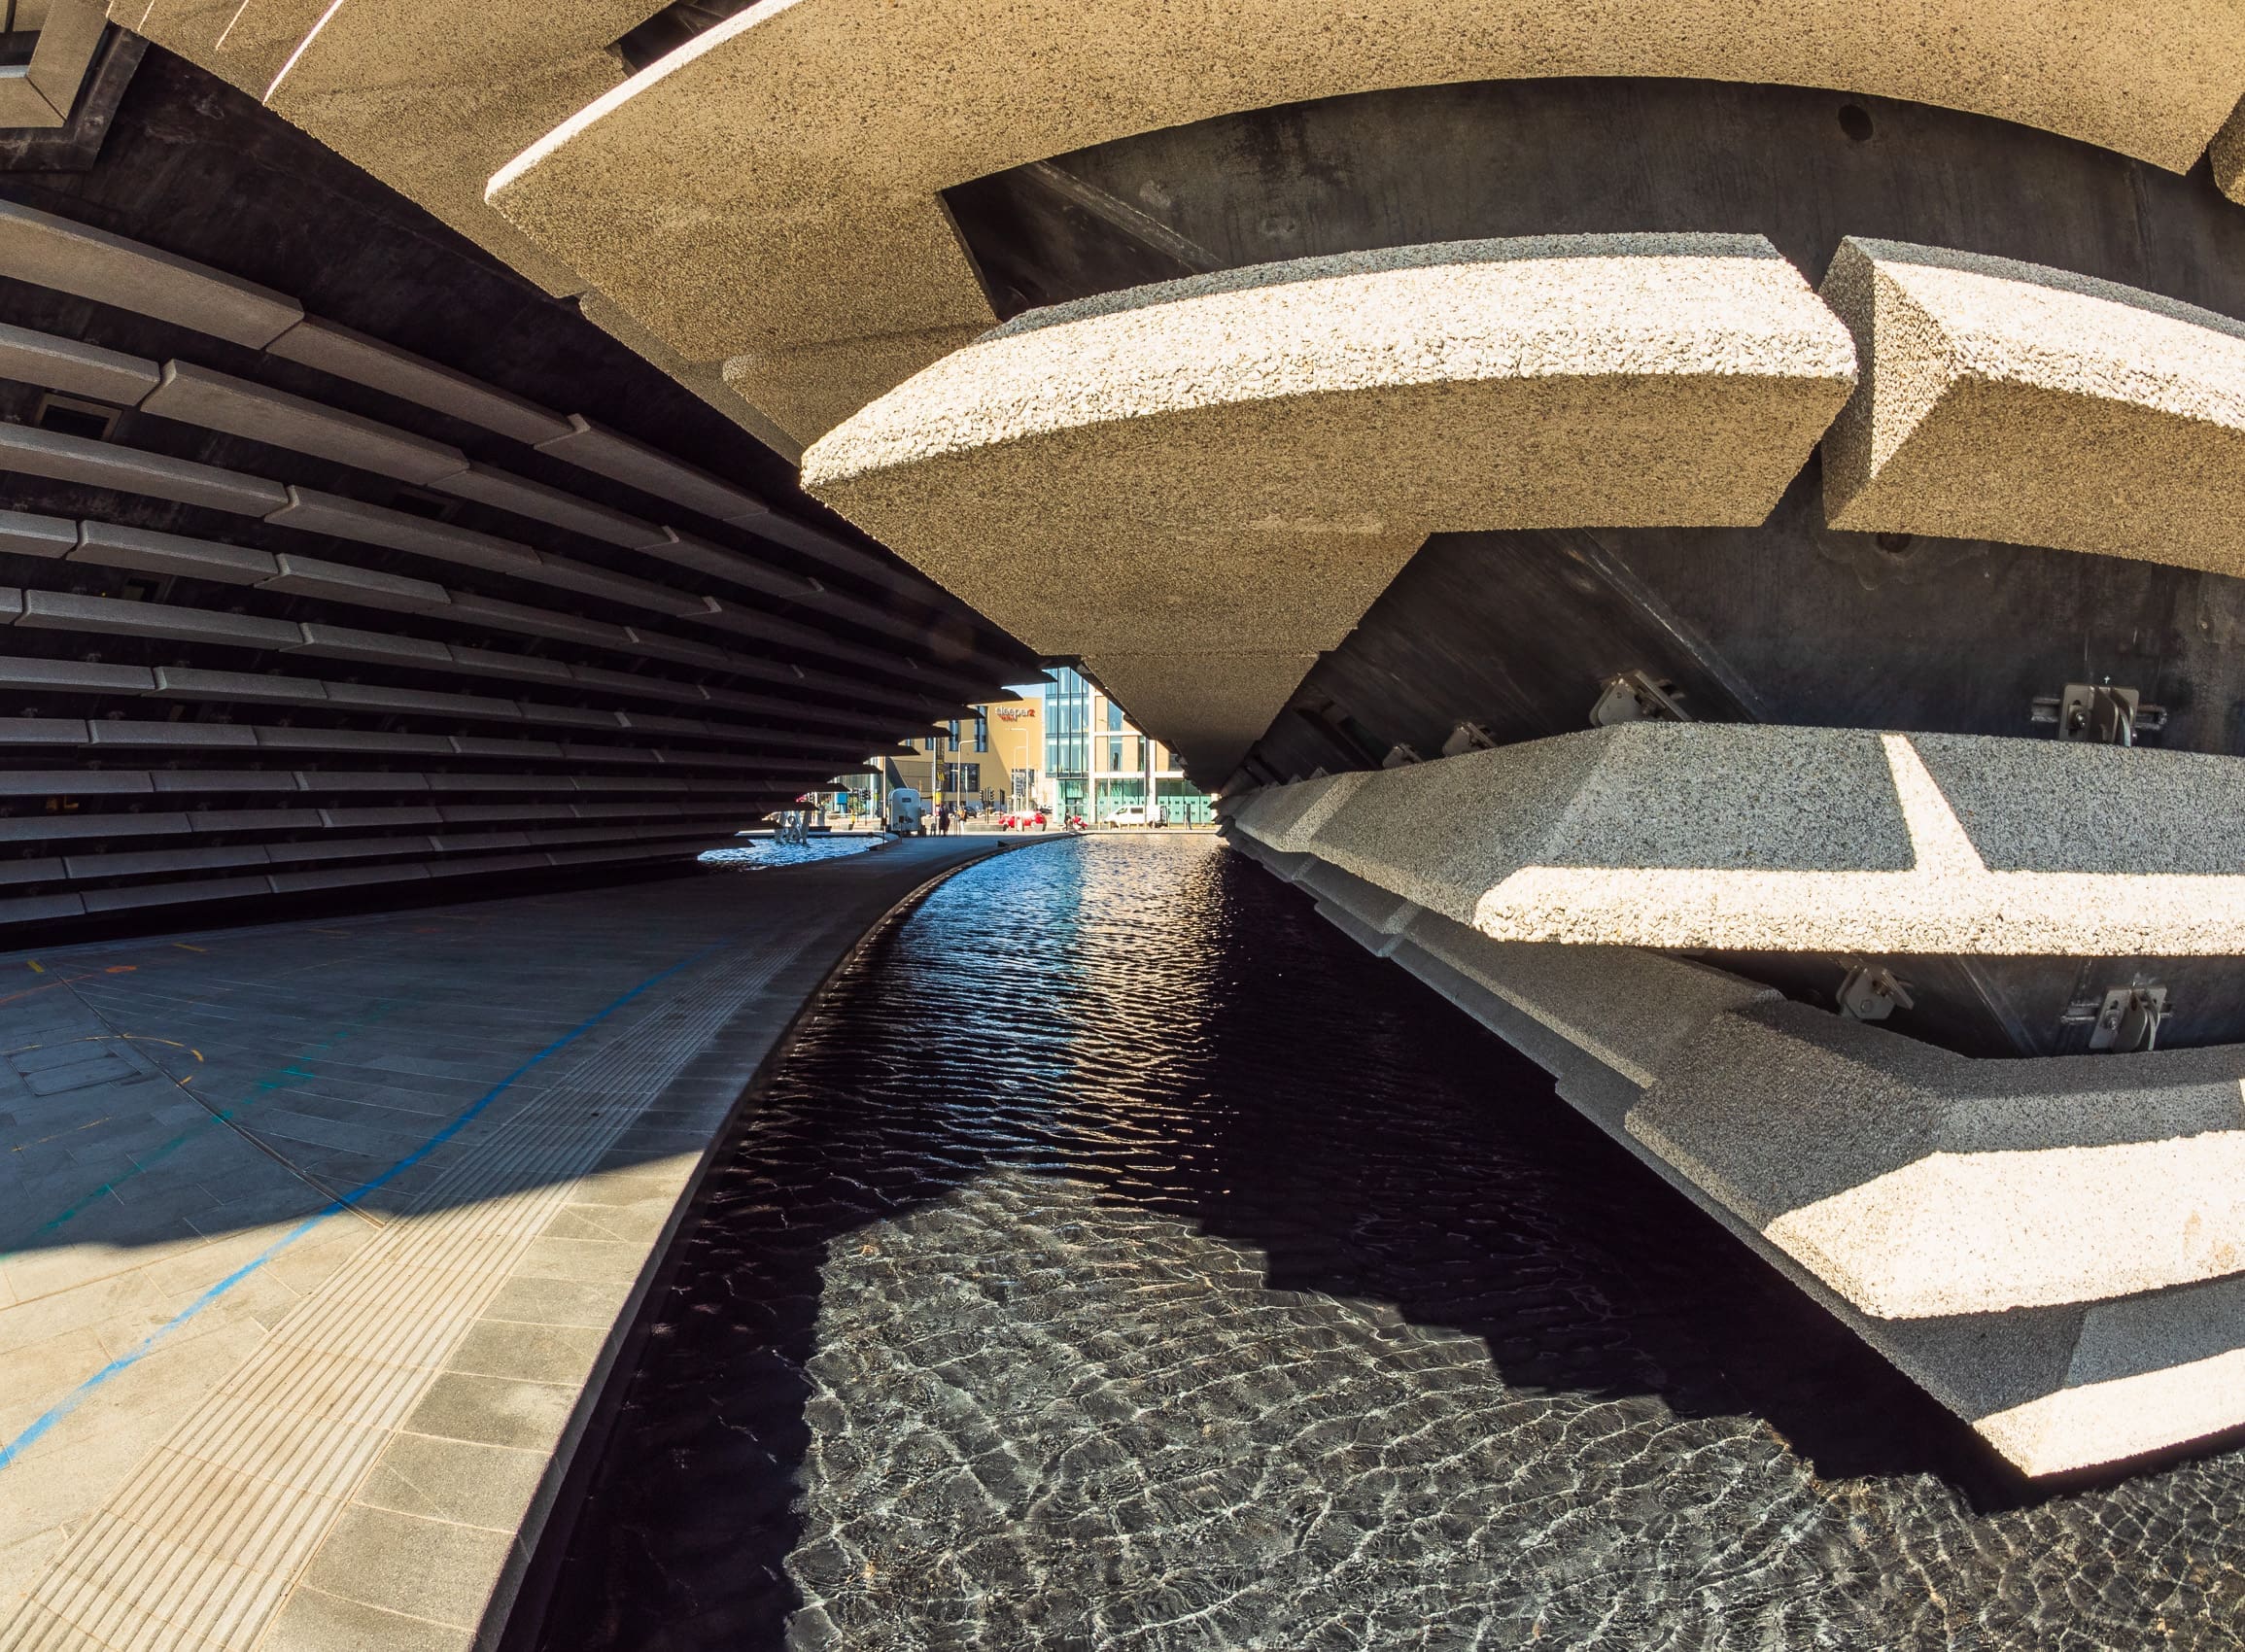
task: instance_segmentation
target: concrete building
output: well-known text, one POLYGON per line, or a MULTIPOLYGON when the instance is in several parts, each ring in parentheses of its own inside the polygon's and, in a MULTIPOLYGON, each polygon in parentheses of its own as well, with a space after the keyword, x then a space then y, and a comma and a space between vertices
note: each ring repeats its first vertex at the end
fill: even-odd
MULTIPOLYGON (((2032 1475, 2112 1469, 2245 1425, 2245 548, 2234 504, 2245 399, 2245 0, 1402 1, 1384 7, 854 0, 55 0, 14 8, 23 61, 0 67, 0 918, 27 975, 76 939, 69 1015, 16 1030, 117 1043, 73 1107, 168 1069, 90 1006, 226 1032, 206 992, 292 1015, 321 948, 170 998, 101 981, 100 934, 513 887, 450 998, 391 1063, 470 1110, 407 1151, 354 1115, 307 1124, 351 1188, 408 1187, 363 1256, 227 1319, 190 1363, 152 1363, 219 1251, 167 1253, 160 1284, 75 1273, 35 1362, 0 1476, 72 1450, 0 1549, 0 1646, 371 1644, 409 1620, 425 1645, 488 1645, 692 1168, 564 1195, 627 1168, 573 1111, 519 1145, 560 1193, 466 1216, 515 1173, 466 1155, 451 1206, 413 1173, 487 1148, 474 1112, 612 1011, 646 1036, 579 1097, 688 1096, 633 1139, 703 1153, 743 1072, 744 981, 684 952, 604 1008, 577 988, 613 965, 568 914, 624 912, 610 874, 686 860, 740 822, 1063 666, 1036 782, 1100 807, 1154 775, 1218 796, 1234 846, 1311 892, 1334 923, 1536 1055, 1581 1110, 2032 1475), (79 1402, 121 1368, 210 1391, 155 1443, 79 1402), (393 1310, 477 1247, 544 1271, 393 1310), (450 1491, 397 1507, 424 1448, 450 1491), (241 1395, 287 1382, 295 1436, 241 1395), (507 1497, 483 1497, 470 1445, 505 1464, 507 1497), (538 1036, 490 1074, 476 1036, 538 1036)), ((915 882, 868 871, 812 912, 828 959, 915 882)), ((328 1009, 367 1015, 417 945, 388 931, 328 1009)), ((674 892, 644 932, 708 946, 712 918, 674 892)), ((300 1051, 265 1031, 239 1044, 241 1074, 285 1073, 300 1051)))

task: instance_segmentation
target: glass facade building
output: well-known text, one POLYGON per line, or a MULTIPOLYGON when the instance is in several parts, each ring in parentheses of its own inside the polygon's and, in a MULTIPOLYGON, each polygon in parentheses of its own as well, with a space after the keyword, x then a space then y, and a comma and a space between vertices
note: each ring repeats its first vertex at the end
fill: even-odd
POLYGON ((1044 724, 1046 751, 1045 770, 1053 789, 1053 803, 1060 819, 1083 809, 1088 791, 1093 689, 1086 677, 1072 669, 1062 668, 1048 673, 1051 679, 1045 691, 1044 724))
MULTIPOLYGON (((1062 819, 1077 813, 1096 823, 1119 809, 1143 808, 1146 802, 1146 739, 1125 720, 1123 710, 1073 669, 1061 668, 1049 672, 1044 717, 1048 803, 1062 819)), ((1212 801, 1185 779, 1173 754, 1157 742, 1153 742, 1157 803, 1172 824, 1203 824, 1212 817, 1212 801)))

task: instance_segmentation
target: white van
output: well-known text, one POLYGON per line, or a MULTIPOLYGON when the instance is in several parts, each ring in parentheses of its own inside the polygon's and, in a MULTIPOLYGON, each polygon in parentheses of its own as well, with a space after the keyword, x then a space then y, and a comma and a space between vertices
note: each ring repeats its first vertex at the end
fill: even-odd
POLYGON ((1164 812, 1158 806, 1154 809, 1150 818, 1148 809, 1140 806, 1129 806, 1113 809, 1103 818, 1102 825, 1113 828, 1144 827, 1148 826, 1160 827, 1166 824, 1164 812))

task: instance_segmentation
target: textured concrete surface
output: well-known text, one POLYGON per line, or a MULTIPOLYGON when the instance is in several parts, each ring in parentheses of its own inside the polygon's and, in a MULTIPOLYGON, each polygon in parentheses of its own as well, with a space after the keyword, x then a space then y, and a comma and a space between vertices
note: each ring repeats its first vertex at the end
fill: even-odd
MULTIPOLYGON (((1254 802, 1233 814, 1232 843, 1317 897, 1319 912, 1364 946, 1398 963, 1552 1072, 1567 1099, 1811 1294, 2031 1477, 2068 1472, 2165 1450, 2245 1425, 2244 1201, 2236 1192, 2245 1150, 2245 1054, 2234 1049, 2017 1061, 1975 1061, 1815 1010, 1695 963, 1638 949, 1497 942, 1310 854, 1287 852, 1243 827, 1254 802)), ((1279 799, 1309 819, 1350 789, 1320 786, 1309 800, 1279 799)))
POLYGON ((1825 444, 1825 506, 1832 527, 2036 544, 2149 560, 2234 575, 2245 571, 2245 534, 2234 512, 2232 477, 2245 458, 2245 323, 2158 295, 2047 267, 1938 249, 1850 238, 1843 243, 1820 292, 1855 331, 1865 379, 1825 444))
POLYGON ((993 317, 937 196, 940 189, 1044 156, 1231 112, 1389 86, 1553 76, 1682 76, 1827 86, 1963 108, 2055 130, 2182 170, 2193 163, 2245 90, 2245 35, 2234 0, 2047 5, 2025 0, 1891 0, 1841 9, 1793 1, 1639 0, 1618 12, 1545 0, 1425 0, 1399 28, 1391 16, 1314 0, 1263 0, 1245 6, 1147 7, 1132 0, 994 0, 904 12, 880 0, 801 0, 744 11, 575 115, 498 173, 489 197, 517 225, 691 361, 756 355, 771 415, 808 441, 850 404, 866 402, 937 356, 786 361, 782 351, 988 324, 993 317))
POLYGON ((2238 111, 2234 112, 2210 143, 2207 157, 2217 185, 2231 200, 2245 202, 2245 99, 2241 99, 2238 111))
POLYGON ((1884 1319, 1941 1317, 2105 1299, 2223 1277, 2245 1268, 2245 1103, 2239 1096, 2245 1054, 2235 1048, 2013 1061, 1975 1061, 1797 1004, 1764 1004, 1714 1018, 1666 1061, 1627 1127, 1863 1312, 1884 1319), (1848 1127, 1831 1127, 1834 1107, 1846 1107, 1848 1127))
MULTIPOLYGON (((1758 236, 1543 237, 1406 248, 1224 272, 1030 313, 939 363, 850 419, 805 453, 804 485, 1038 650, 1096 658, 1253 652, 1300 657, 1336 644, 1430 532, 1584 524, 1757 524, 1774 505, 1853 384, 1850 341, 1794 270, 1758 236)), ((1173 727, 1132 702, 1140 720, 1210 772, 1295 686, 1266 669, 1250 689, 1209 695, 1210 728, 1173 727)))
POLYGON ((0 1086, 0 1646, 15 1648, 488 1645, 601 1378, 708 1148, 790 1015, 869 923, 919 882, 1007 845, 989 839, 928 841, 754 877, 717 873, 638 887, 4 956, 0 1086))
POLYGON ((1156 731, 1201 774, 1220 777, 1233 771, 1317 660, 1315 653, 1223 652, 1089 653, 1083 658, 1083 668, 1117 703, 1128 706, 1136 725, 1156 731))
POLYGON ((2064 742, 1714 724, 1638 723, 1508 746, 1375 774, 1339 776, 1256 793, 1233 817, 1238 828, 1284 854, 1310 853, 1496 940, 1743 951, 2104 956, 2232 956, 2245 951, 2245 850, 2225 824, 2245 809, 2245 766, 2228 757, 2064 742))
POLYGON ((113 19, 230 82, 421 205, 453 228, 555 294, 578 291, 571 273, 482 204, 483 184, 494 169, 552 125, 624 81, 628 70, 605 48, 648 14, 639 0, 576 0, 563 5, 530 5, 518 0, 432 3, 429 0, 357 0, 347 5, 263 0, 110 0, 113 19))

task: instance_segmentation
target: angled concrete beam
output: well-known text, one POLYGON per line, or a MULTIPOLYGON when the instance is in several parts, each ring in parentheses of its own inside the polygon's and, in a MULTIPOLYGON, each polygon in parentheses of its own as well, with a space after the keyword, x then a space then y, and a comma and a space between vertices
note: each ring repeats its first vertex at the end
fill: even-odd
POLYGON ((727 523, 750 525, 771 514, 769 507, 754 496, 684 463, 572 413, 570 431, 537 444, 537 450, 653 497, 727 523))
POLYGON ((14 71, 52 113, 52 120, 24 120, 22 124, 60 126, 68 122, 107 24, 106 7, 91 0, 48 0, 31 58, 21 70, 14 71))
POLYGON ((2245 759, 2081 743, 1741 725, 1640 723, 1537 740, 1376 773, 1354 773, 1259 792, 1232 818, 1237 828, 1279 853, 1313 854, 1376 886, 1497 940, 1731 951, 2162 957, 2245 955, 2245 845, 2218 824, 2245 813, 2245 759))
POLYGON ((1393 14, 1312 0, 1186 10, 1121 0, 1068 5, 984 0, 904 12, 882 0, 803 0, 743 11, 571 118, 497 172, 487 197, 503 215, 690 362, 750 356, 767 410, 807 442, 995 320, 939 197, 946 188, 1076 149, 1239 111, 1390 87, 1550 76, 1674 76, 1830 87, 1958 108, 2056 131, 2182 172, 2193 164, 2245 90, 2245 35, 2226 9, 2140 0, 1875 0, 1839 10, 1823 5, 1708 6, 1693 0, 1642 0, 1624 15, 1561 0, 1422 0, 1399 27, 1393 14))
POLYGON ((289 493, 278 484, 236 471, 35 428, 0 424, 0 469, 152 497, 236 514, 264 516, 289 504, 289 493))
POLYGON ((79 524, 68 519, 13 511, 0 511, 0 551, 13 555, 40 557, 51 560, 67 557, 79 542, 79 524))
POLYGON ((143 411, 415 483, 430 483, 466 468, 466 455, 449 445, 221 372, 175 361, 165 363, 161 384, 140 403, 143 411))
POLYGON ((0 376, 47 388, 129 406, 137 405, 159 382, 161 370, 155 361, 11 325, 0 324, 0 376))
MULTIPOLYGON (((670 531, 631 515, 490 466, 471 465, 466 469, 429 484, 441 491, 636 551, 663 542, 670 531)), ((567 434, 570 427, 556 419, 561 433, 567 434)))
POLYGON ((96 522, 80 523, 79 545, 67 555, 69 561, 180 576, 224 584, 252 586, 270 580, 279 568, 273 557, 259 550, 161 533, 96 522))
POLYGON ((1856 335, 1865 378, 1825 443, 1825 511, 1833 527, 2021 543, 2122 556, 2235 575, 2245 572, 2245 531, 2235 507, 2235 477, 2245 461, 2245 323, 2152 293, 2042 266, 1934 248, 1850 238, 1843 243, 1820 291, 1856 335))
MULTIPOLYGON (((2245 1292, 2234 1274, 2245 1236, 2245 1200, 2236 1192, 2245 1138, 2239 1050, 1977 1062, 1781 999, 1774 991, 1691 962, 1632 948, 1499 942, 1366 881, 1333 862, 1239 832, 1232 843, 1316 897, 1320 912, 1366 948, 1397 963, 1555 1074, 1560 1094, 1893 1362, 2029 1477, 2071 1472, 2193 1442, 2245 1423, 2245 1292)), ((1359 786, 1281 788, 1262 814, 1311 830, 1359 786)))
POLYGON ((261 348, 302 320, 301 306, 285 295, 173 255, 13 202, 0 202, 0 274, 116 306, 254 348, 261 348))
POLYGON ((26 629, 62 630, 214 643, 253 649, 290 649, 303 645, 305 631, 295 623, 172 604, 37 590, 26 594, 22 615, 16 623, 26 629))
POLYGON ((290 486, 281 507, 262 514, 265 521, 309 533, 378 545, 498 572, 519 574, 537 565, 537 554, 527 546, 506 539, 310 489, 290 486))
POLYGON ((268 353, 385 393, 398 398, 531 445, 567 432, 569 426, 562 416, 472 377, 327 320, 308 317, 267 345, 268 353))

